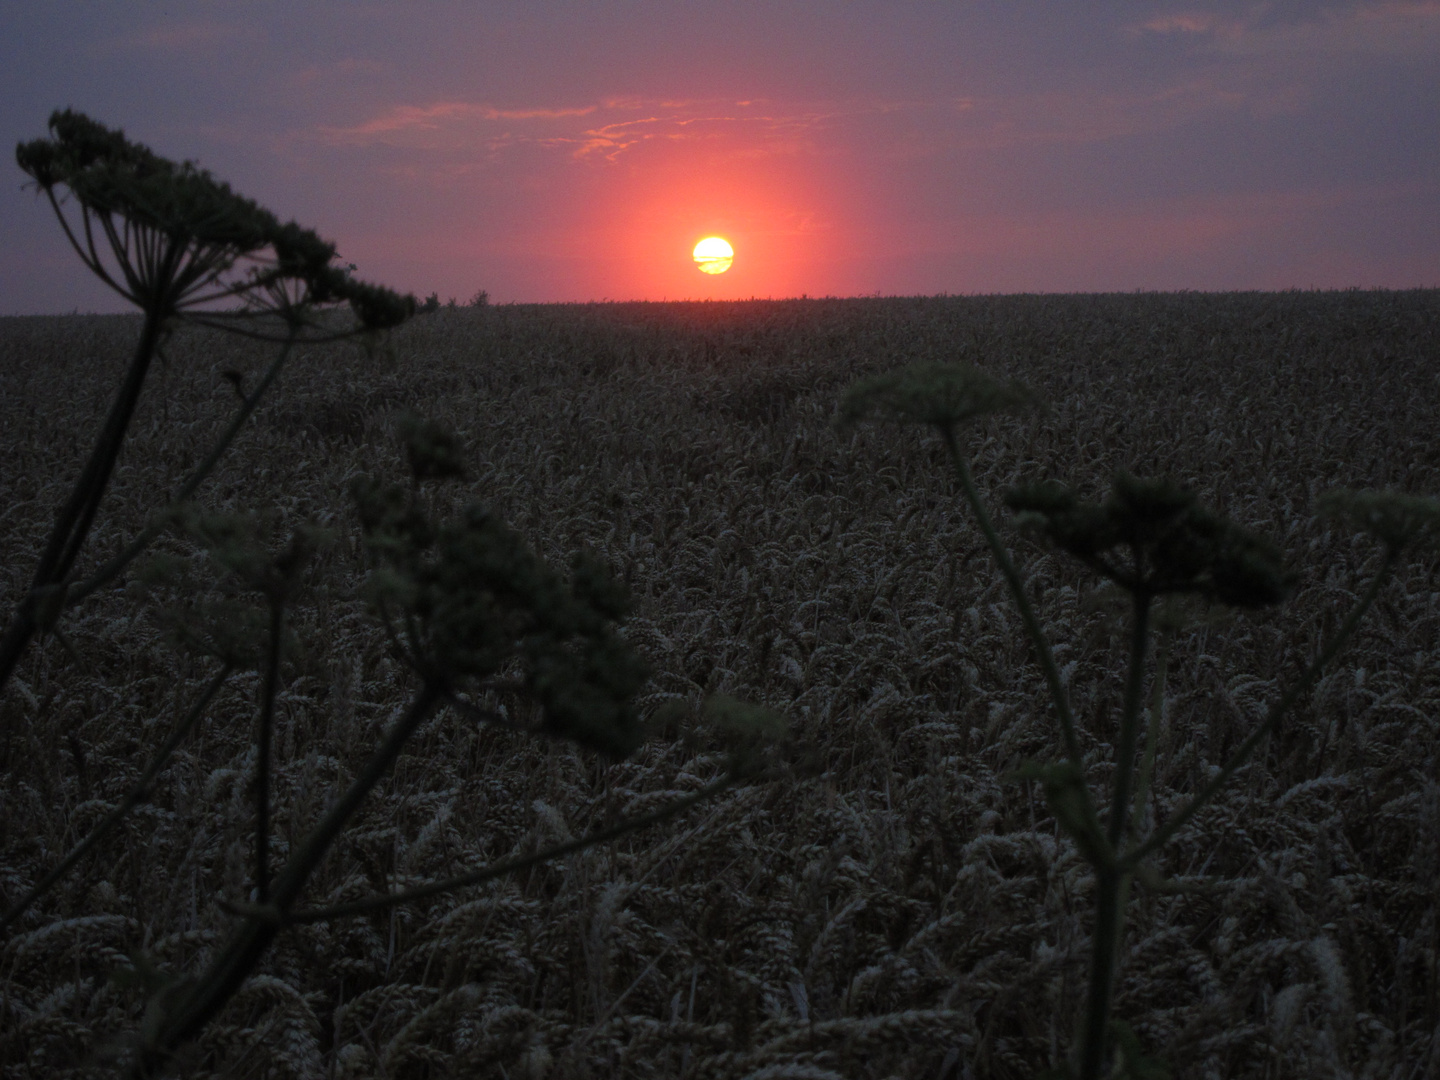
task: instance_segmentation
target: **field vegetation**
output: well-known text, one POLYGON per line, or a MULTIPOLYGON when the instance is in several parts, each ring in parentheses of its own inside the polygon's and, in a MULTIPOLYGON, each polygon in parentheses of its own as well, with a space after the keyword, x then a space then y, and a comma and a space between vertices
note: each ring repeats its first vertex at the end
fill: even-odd
MULTIPOLYGON (((185 1074, 266 1077, 940 1077, 1028 1077, 1063 1064, 1084 1011, 1097 875, 1024 766, 1061 754, 1045 680, 939 439, 925 428, 841 424, 837 405, 854 382, 917 361, 963 362, 1030 387, 1044 408, 980 420, 956 432, 1055 650, 1098 803, 1113 775, 1128 647, 1125 597, 1015 524, 999 496, 1013 486, 1056 478, 1099 500, 1119 471, 1171 478, 1238 523, 1275 541, 1297 578, 1286 603, 1248 613, 1189 604, 1166 611, 1167 675, 1154 697, 1155 753, 1136 821, 1162 821, 1212 776, 1329 636, 1386 554, 1373 539, 1314 509, 1335 486, 1440 493, 1440 293, 1416 292, 816 300, 746 303, 440 307, 375 340, 299 346, 196 499, 209 513, 257 513, 274 547, 306 525, 327 531, 286 602, 287 644, 275 712, 270 833, 278 863, 347 785, 422 687, 372 609, 355 479, 408 475, 403 431, 418 415, 454 433, 465 477, 415 494, 437 521, 479 501, 557 567, 584 549, 629 585, 634 606, 623 632, 653 672, 637 697, 648 738, 621 762, 443 707, 418 731, 308 885, 313 905, 336 905, 530 853, 703 790, 724 775, 733 750, 718 731, 727 698, 767 706, 788 723, 771 769, 651 828, 460 891, 284 928, 252 977, 177 1064, 185 1074)), ((1226 789, 1151 859, 1167 886, 1130 891, 1112 1011, 1176 1077, 1418 1077, 1440 1073, 1440 773, 1440 562, 1423 550, 1405 554, 1347 649, 1226 789)), ((5 1077, 85 1075, 106 1069, 170 979, 202 969, 233 929, 254 885, 255 715, 266 697, 258 662, 232 674, 124 826, 27 912, 0 945, 0 1059, 5 1077)), ((176 605, 222 593, 195 532, 175 528, 147 561, 71 608, 54 633, 24 656, 0 703, 0 904, 16 901, 133 788, 153 750, 214 680, 217 663, 176 642, 176 605)), ((0 320, 0 611, 15 608, 142 329, 139 316, 0 320)), ((275 348, 210 328, 180 327, 152 373, 79 565, 94 569, 138 535, 212 445, 275 348)), ((499 679, 482 698, 499 720, 534 728, 537 707, 499 679)))

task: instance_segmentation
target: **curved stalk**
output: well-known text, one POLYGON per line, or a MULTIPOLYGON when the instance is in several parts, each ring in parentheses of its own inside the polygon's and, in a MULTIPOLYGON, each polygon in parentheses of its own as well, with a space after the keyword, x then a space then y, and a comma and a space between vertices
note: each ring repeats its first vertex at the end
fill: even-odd
POLYGON ((946 445, 958 474, 967 500, 1015 601, 1027 633, 1037 654, 1062 731, 1067 757, 1078 767, 1084 767, 1073 715, 1070 710, 1067 695, 1047 640, 1033 611, 1022 579, 993 525, 976 488, 967 463, 959 449, 952 424, 941 427, 946 445))
POLYGON ((103 496, 164 329, 168 309, 162 301, 147 309, 140 339, 131 362, 84 469, 57 518, 26 595, 20 600, 0 641, 0 689, 5 686, 40 624, 40 603, 47 592, 63 584, 86 537, 103 496))
POLYGON ((1150 715, 1146 730, 1146 745, 1142 757, 1132 810, 1132 830, 1138 834, 1143 825, 1144 805, 1149 796, 1158 744, 1158 733, 1164 717, 1164 692, 1168 674, 1168 664, 1173 630, 1167 627, 1162 631, 1159 647, 1157 651, 1150 708, 1150 715))
POLYGON ((177 748, 203 715, 216 694, 234 670, 228 663, 210 682, 200 697, 158 750, 130 792, 65 858, 0 918, 0 933, 8 928, 31 906, 70 871, 78 862, 116 827, 132 809, 148 795, 151 785, 177 748))
MULTIPOLYGON (((293 347, 299 329, 293 327, 280 352, 252 392, 246 396, 230 423, 207 455, 176 492, 170 501, 171 507, 188 501, 210 475, 283 367, 293 347)), ((148 526, 120 553, 106 563, 89 578, 71 587, 67 592, 67 605, 77 603, 115 579, 166 527, 163 521, 148 526)))
POLYGON ((275 698, 278 690, 281 642, 284 628, 284 597, 272 597, 270 603, 269 635, 263 681, 261 707, 257 735, 257 760, 255 782, 256 831, 255 836, 255 884, 257 901, 262 904, 268 903, 270 880, 269 857, 270 835, 269 795, 275 698))
POLYGON ((1381 567, 1336 634, 1277 703, 1270 709, 1262 723, 1245 739, 1232 757, 1186 805, 1155 830, 1148 839, 1121 859, 1121 866, 1129 871, 1170 840, 1196 812, 1213 799, 1240 767, 1246 763, 1259 744, 1272 733, 1281 718, 1318 679, 1321 672, 1340 651, 1358 627, 1398 560, 1399 550, 1388 547, 1381 567))
POLYGON ((1108 835, 1112 849, 1119 851, 1128 820, 1142 707, 1144 668, 1148 645, 1151 599, 1147 592, 1137 591, 1134 595, 1134 613, 1132 625, 1130 658, 1116 756, 1116 767, 1108 835))
MULTIPOLYGON (((1109 1046, 1109 1024, 1125 909, 1129 891, 1129 873, 1123 872, 1113 856, 1109 860, 1092 862, 1098 885, 1085 1022, 1081 1037, 1080 1076, 1084 1080, 1099 1080, 1109 1046)), ((1129 819, 1139 730, 1141 724, 1144 669, 1147 654, 1152 597, 1142 589, 1133 592, 1134 611, 1131 629, 1130 656, 1116 752, 1116 766, 1107 836, 1112 851, 1119 851, 1129 819)))
POLYGON ((1121 875, 1113 866, 1096 865, 1096 907, 1094 935, 1092 939, 1092 959, 1087 992, 1087 1008, 1082 1035, 1079 1075, 1082 1080, 1100 1080, 1108 1039, 1117 949, 1122 888, 1121 875))
POLYGON ((144 1048, 135 1064, 134 1075, 147 1077, 159 1074, 174 1051, 197 1035, 231 998, 253 970, 278 933, 310 877, 366 797, 390 769, 409 738, 428 719, 443 696, 443 686, 427 680, 402 718, 392 727, 360 773, 299 846, 276 877, 270 893, 270 914, 248 916, 200 977, 179 1007, 162 1021, 149 1045, 144 1048))
POLYGON ((476 885, 612 840, 646 827, 663 822, 736 784, 740 778, 732 773, 728 773, 699 790, 668 805, 636 818, 625 819, 610 826, 530 855, 504 860, 486 867, 391 894, 373 896, 343 904, 292 913, 284 920, 288 923, 311 923, 339 917, 365 914, 413 901, 427 899, 438 894, 476 885))

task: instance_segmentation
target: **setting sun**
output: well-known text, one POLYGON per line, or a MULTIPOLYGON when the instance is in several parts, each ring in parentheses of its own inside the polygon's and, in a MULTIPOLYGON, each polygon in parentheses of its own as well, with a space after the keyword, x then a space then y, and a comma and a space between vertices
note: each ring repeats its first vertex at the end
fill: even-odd
POLYGON ((712 236, 699 241, 693 249, 693 258, 699 269, 705 274, 721 274, 732 267, 734 252, 732 246, 724 239, 712 236))

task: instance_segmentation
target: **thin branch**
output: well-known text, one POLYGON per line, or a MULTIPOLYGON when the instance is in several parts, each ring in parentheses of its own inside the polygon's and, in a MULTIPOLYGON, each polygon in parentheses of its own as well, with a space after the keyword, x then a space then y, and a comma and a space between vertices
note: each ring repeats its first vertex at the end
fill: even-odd
POLYGON ((1142 591, 1134 594, 1134 607, 1129 664, 1116 755, 1116 766, 1110 819, 1108 823, 1109 842, 1112 849, 1119 851, 1128 821, 1141 712, 1145 662, 1147 654, 1151 600, 1149 594, 1142 591))
POLYGON ((739 782, 740 777, 733 773, 727 773, 699 790, 651 813, 628 819, 578 838, 532 854, 501 861, 486 867, 395 893, 369 897, 347 903, 322 908, 296 911, 284 916, 272 908, 270 917, 280 919, 285 923, 310 923, 376 911, 482 883, 609 841, 669 819, 739 782))
MULTIPOLYGON (((119 235, 123 245, 114 253, 122 262, 136 266, 139 280, 151 282, 156 280, 155 273, 160 261, 158 247, 159 237, 153 229, 143 229, 127 216, 123 218, 119 235)), ((111 215, 107 214, 106 221, 113 222, 111 215)))
POLYGON ((93 224, 94 214, 87 205, 81 203, 81 220, 84 227, 87 248, 94 263, 99 264, 103 261, 98 251, 94 235, 94 228, 93 224))
POLYGON ((1132 813, 1132 830, 1138 834, 1143 824, 1144 807, 1149 795, 1158 743, 1158 733, 1164 717, 1164 692, 1167 679, 1169 655, 1174 634, 1173 628, 1167 626, 1162 628, 1159 646, 1157 650, 1150 708, 1150 716, 1146 732, 1146 745, 1142 756, 1132 813))
POLYGON ((961 481, 964 492, 1019 610, 1028 635, 1037 654, 1062 730, 1066 754, 1077 767, 1083 767, 1083 759, 1073 717, 1066 692, 1047 640, 1033 611, 1022 579, 992 523, 976 488, 966 461, 960 451, 952 425, 944 425, 942 429, 946 444, 961 481))
POLYGON ((139 349, 103 428, 81 481, 87 489, 79 514, 62 550, 51 583, 57 584, 66 579, 86 540, 103 499, 141 393, 148 370, 164 334, 165 311, 162 306, 146 311, 146 329, 139 349))
MULTIPOLYGON (((262 318, 271 315, 269 311, 257 313, 246 311, 230 312, 189 312, 185 316, 187 322, 213 329, 223 330, 238 336, 269 343, 281 342, 287 339, 280 336, 247 329, 227 320, 238 320, 262 318)), ((352 339, 364 333, 363 327, 348 330, 332 332, 313 337, 295 338, 303 343, 317 345, 352 339)), ((318 328, 313 324, 307 324, 313 329, 318 328)))
MULTIPOLYGON (((290 354, 294 341, 293 333, 284 343, 282 350, 253 391, 245 397, 230 423, 208 454, 170 500, 172 507, 189 500, 214 469, 267 390, 274 381, 290 354)), ((163 517, 144 529, 122 552, 106 563, 88 579, 73 586, 67 595, 67 604, 77 603, 109 583, 165 529, 167 523, 163 517)))
POLYGON ((565 742, 573 741, 567 736, 545 728, 522 724, 511 720, 497 712, 483 707, 462 698, 451 690, 446 696, 445 701, 469 718, 515 733, 533 737, 544 738, 565 742))
POLYGON ((216 694, 234 670, 228 662, 208 684, 200 697, 158 750, 130 792, 63 860, 0 918, 0 932, 4 931, 55 884, 65 876, 81 858, 110 833, 133 808, 146 798, 153 782, 183 740, 201 718, 216 694))
POLYGON ((1099 1080, 1108 1043, 1121 895, 1121 874, 1114 865, 1096 865, 1096 908, 1085 1018, 1083 1023, 1079 1067, 1080 1080, 1099 1080))
MULTIPOLYGON (((140 300, 141 306, 147 306, 152 299, 146 287, 154 285, 154 276, 149 273, 140 273, 131 265, 129 246, 116 232, 114 223, 109 214, 102 214, 97 216, 102 230, 109 244, 113 255, 124 276, 128 286, 140 300)), ((141 270, 149 269, 142 264, 141 270)))
POLYGON ((214 291, 206 293, 197 293, 186 297, 183 307, 194 307, 209 303, 213 303, 250 293, 257 286, 257 282, 250 277, 243 277, 228 284, 221 284, 218 275, 225 267, 218 265, 211 280, 215 287, 214 291))
MULTIPOLYGON (((81 246, 61 206, 52 189, 46 188, 45 193, 54 213, 74 251, 84 264, 117 291, 122 291, 97 262, 92 245, 89 251, 81 246)), ((82 209, 82 221, 86 212, 82 209)))
POLYGON ((148 309, 134 355, 86 464, 58 515, 36 569, 30 588, 17 606, 0 641, 0 688, 5 685, 38 627, 37 619, 42 593, 66 580, 103 496, 162 331, 162 315, 148 309))
POLYGON ((444 691, 439 684, 427 681, 404 714, 390 729, 361 772, 294 852, 273 882, 268 916, 250 914, 195 983, 192 993, 159 1024, 152 1041, 141 1052, 132 1071, 137 1076, 151 1076, 161 1070, 175 1049, 194 1038, 243 984, 278 933, 282 921, 344 827, 376 784, 384 777, 415 730, 431 716, 444 691))
POLYGON ((175 279, 178 294, 182 296, 193 289, 200 289, 212 284, 223 291, 215 295, 220 298, 241 293, 250 287, 250 282, 243 278, 227 286, 222 286, 221 277, 242 256, 238 250, 228 245, 208 245, 202 248, 188 248, 185 263, 177 269, 175 279))
POLYGON ((256 831, 255 836, 255 882, 257 901, 262 904, 268 903, 270 882, 269 851, 270 840, 269 797, 274 707, 278 686, 281 641, 284 627, 284 596, 270 597, 269 637, 263 681, 261 706, 257 735, 257 758, 255 784, 256 831))
POLYGON ((1265 718, 1245 740, 1230 759, 1188 804, 1155 830, 1147 840, 1121 859, 1122 869, 1130 870, 1170 840, 1196 812, 1213 799, 1265 738, 1269 736, 1283 716, 1316 681, 1322 670, 1340 651, 1353 634, 1398 560, 1399 550, 1387 548, 1382 566, 1337 633, 1305 670, 1300 677, 1268 712, 1265 718))

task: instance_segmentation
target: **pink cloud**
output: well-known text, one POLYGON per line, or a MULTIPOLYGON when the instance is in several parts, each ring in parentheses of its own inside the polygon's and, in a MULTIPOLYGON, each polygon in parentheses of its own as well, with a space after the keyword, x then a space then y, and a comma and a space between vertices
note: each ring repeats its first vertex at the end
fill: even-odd
POLYGON ((366 137, 416 130, 437 131, 449 124, 471 121, 528 120, 552 120, 588 115, 597 110, 595 106, 556 109, 552 108, 502 109, 487 105, 462 102, 440 102, 427 106, 395 106, 366 122, 349 128, 326 128, 320 129, 334 141, 349 142, 376 141, 366 137))
POLYGON ((1237 36, 1243 31, 1244 23, 1237 20, 1227 20, 1213 13, 1190 12, 1155 17, 1141 24, 1141 29, 1158 34, 1213 34, 1230 37, 1237 36))
POLYGON ((355 126, 319 128, 322 140, 333 145, 404 145, 413 149, 461 151, 483 147, 487 152, 526 144, 567 150, 577 159, 594 158, 612 161, 635 146, 655 141, 739 139, 753 147, 757 139, 774 150, 794 149, 806 133, 824 122, 829 114, 823 110, 780 112, 762 110, 763 102, 648 101, 635 98, 608 98, 596 104, 574 107, 497 107, 490 104, 443 100, 422 106, 402 105, 389 107, 355 126))
POLYGON ((103 54, 124 51, 154 51, 181 52, 225 41, 254 36, 252 32, 239 26, 213 23, 191 23, 182 25, 154 27, 131 34, 98 42, 91 47, 94 52, 103 54))

